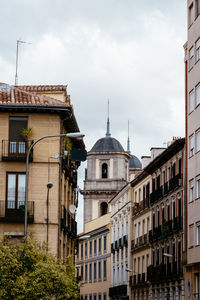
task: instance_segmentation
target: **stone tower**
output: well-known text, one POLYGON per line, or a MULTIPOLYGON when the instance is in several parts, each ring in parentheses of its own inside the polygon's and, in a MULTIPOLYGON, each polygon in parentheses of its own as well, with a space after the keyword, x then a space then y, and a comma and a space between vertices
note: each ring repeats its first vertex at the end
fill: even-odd
POLYGON ((129 178, 129 160, 132 156, 127 152, 125 151, 119 141, 112 137, 110 133, 110 125, 109 118, 108 116, 107 125, 107 131, 105 136, 97 141, 87 155, 87 162, 86 177, 84 183, 84 190, 81 192, 84 196, 84 224, 87 222, 99 217, 105 214, 109 211, 109 207, 108 203, 111 198, 128 182, 129 178))

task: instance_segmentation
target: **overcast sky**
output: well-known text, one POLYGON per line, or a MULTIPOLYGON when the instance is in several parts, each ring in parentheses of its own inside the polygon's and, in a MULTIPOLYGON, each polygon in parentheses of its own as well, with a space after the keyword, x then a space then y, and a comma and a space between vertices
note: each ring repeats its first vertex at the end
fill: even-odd
POLYGON ((162 146, 174 136, 184 136, 184 56, 183 45, 186 40, 186 1, 180 0, 64 0, 10 0, 1 2, 0 35, 0 82, 13 84, 15 76, 16 40, 20 38, 25 41, 33 43, 29 45, 20 45, 18 77, 19 84, 67 84, 80 129, 86 136, 84 140, 89 151, 96 140, 105 135, 107 112, 107 99, 110 99, 110 112, 111 134, 120 141, 125 149, 127 140, 127 122, 130 121, 131 152, 139 157, 143 155, 149 155, 149 151, 152 146, 162 146))

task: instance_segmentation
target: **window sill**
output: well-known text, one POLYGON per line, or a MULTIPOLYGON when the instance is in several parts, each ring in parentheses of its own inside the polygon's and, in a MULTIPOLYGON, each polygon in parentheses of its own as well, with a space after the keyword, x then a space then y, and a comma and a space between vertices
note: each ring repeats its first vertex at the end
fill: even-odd
POLYGON ((194 200, 190 201, 189 200, 189 204, 194 202, 194 200))
POLYGON ((195 249, 196 248, 200 247, 200 244, 196 244, 198 245, 195 245, 195 249))
POLYGON ((189 246, 188 249, 190 249, 194 248, 194 246, 189 246))

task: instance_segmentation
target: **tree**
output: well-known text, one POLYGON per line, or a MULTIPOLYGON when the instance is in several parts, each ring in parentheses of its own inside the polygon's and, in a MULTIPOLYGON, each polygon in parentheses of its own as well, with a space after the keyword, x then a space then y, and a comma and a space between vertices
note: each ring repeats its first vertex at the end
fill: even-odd
POLYGON ((78 299, 79 295, 79 290, 76 278, 75 277, 75 270, 72 261, 69 257, 66 262, 59 260, 51 254, 47 253, 46 248, 43 244, 42 248, 31 239, 29 239, 25 242, 12 243, 9 239, 4 237, 0 242, 0 299, 18 300, 39 299, 45 300, 50 299, 78 299))

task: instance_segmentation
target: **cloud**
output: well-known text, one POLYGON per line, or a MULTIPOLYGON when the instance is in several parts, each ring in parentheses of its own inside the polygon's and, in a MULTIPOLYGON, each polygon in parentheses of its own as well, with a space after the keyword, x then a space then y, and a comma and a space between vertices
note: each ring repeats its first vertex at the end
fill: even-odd
POLYGON ((110 116, 112 136, 118 139, 126 150, 127 128, 127 121, 130 120, 130 133, 132 153, 138 156, 149 154, 149 149, 153 146, 161 146, 173 136, 184 136, 184 80, 183 45, 186 39, 186 4, 181 0, 166 1, 154 0, 143 0, 139 1, 127 0, 76 0, 72 1, 32 0, 10 0, 3 3, 0 24, 0 40, 1 44, 0 55, 0 81, 14 83, 15 67, 16 41, 20 36, 23 40, 32 42, 32 45, 20 45, 18 74, 20 84, 68 84, 68 91, 71 96, 80 130, 86 134, 85 143, 89 151, 94 143, 106 133, 107 99, 110 98, 110 116))

